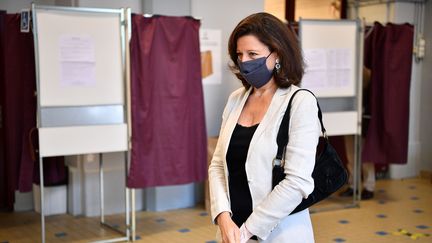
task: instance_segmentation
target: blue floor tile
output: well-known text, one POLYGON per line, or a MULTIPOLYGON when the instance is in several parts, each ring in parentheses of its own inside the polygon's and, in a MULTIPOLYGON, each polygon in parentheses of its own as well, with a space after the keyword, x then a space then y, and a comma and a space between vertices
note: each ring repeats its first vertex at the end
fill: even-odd
POLYGON ((423 213, 424 211, 420 209, 416 209, 414 210, 413 211, 413 212, 418 213, 423 213))
POLYGON ((138 235, 134 238, 137 240, 143 239, 141 237, 141 236, 138 235))
POLYGON ((57 232, 59 233, 55 233, 55 236, 59 238, 61 238, 67 236, 67 233, 63 232, 57 232))
POLYGON ((198 215, 202 216, 208 216, 208 213, 207 212, 203 212, 198 215))
POLYGON ((384 200, 379 200, 378 203, 381 204, 385 204, 387 202, 384 200))
POLYGON ((380 214, 376 215, 378 218, 386 218, 388 217, 384 214, 380 214))
POLYGON ((167 221, 163 218, 159 218, 155 220, 157 223, 163 223, 167 221))
POLYGON ((383 189, 380 189, 379 188, 378 193, 384 193, 387 192, 383 189))
POLYGON ((190 229, 186 228, 182 228, 184 229, 179 229, 178 232, 185 233, 186 233, 190 232, 190 229))
POLYGON ((416 226, 416 228, 421 229, 428 229, 429 227, 430 226, 423 225, 420 225, 416 226))
POLYGON ((347 220, 340 220, 339 223, 342 224, 347 224, 350 222, 347 220))
POLYGON ((346 240, 342 238, 336 238, 332 241, 337 242, 345 242, 346 240))
POLYGON ((209 240, 211 241, 207 241, 204 243, 217 243, 217 241, 213 240, 209 240))
POLYGON ((388 233, 384 231, 377 231, 379 232, 374 232, 378 235, 383 236, 388 235, 388 233))

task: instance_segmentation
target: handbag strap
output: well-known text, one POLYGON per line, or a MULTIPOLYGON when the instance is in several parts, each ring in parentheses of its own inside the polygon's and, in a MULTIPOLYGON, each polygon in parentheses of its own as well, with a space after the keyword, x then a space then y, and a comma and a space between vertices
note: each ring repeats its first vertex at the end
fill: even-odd
POLYGON ((297 89, 293 94, 290 99, 285 113, 278 131, 277 138, 278 149, 277 152, 275 159, 273 161, 274 165, 282 165, 282 161, 284 161, 284 155, 285 149, 288 143, 289 137, 289 130, 290 112, 292 101, 294 97, 298 92, 303 90, 308 92, 312 94, 315 98, 317 100, 318 112, 318 117, 320 122, 322 134, 327 141, 328 139, 322 120, 322 114, 320 106, 316 97, 310 90, 306 89, 297 89))

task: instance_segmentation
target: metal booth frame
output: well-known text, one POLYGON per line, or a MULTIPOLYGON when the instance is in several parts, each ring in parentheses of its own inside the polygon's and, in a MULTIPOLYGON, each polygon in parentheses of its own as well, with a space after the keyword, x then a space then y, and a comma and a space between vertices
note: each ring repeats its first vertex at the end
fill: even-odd
MULTIPOLYGON (((344 208, 350 208, 359 207, 361 176, 360 178, 361 164, 361 156, 362 140, 361 136, 362 128, 362 99, 363 89, 362 85, 363 71, 362 73, 363 64, 364 26, 364 22, 358 18, 354 20, 336 20, 314 19, 300 19, 299 24, 299 34, 302 30, 302 26, 301 22, 303 21, 324 22, 322 23, 331 22, 356 22, 355 54, 354 52, 356 63, 354 72, 355 76, 354 85, 355 91, 355 95, 349 97, 354 98, 355 102, 354 106, 356 113, 356 133, 342 134, 340 135, 354 135, 354 155, 353 176, 353 191, 354 191, 351 203, 324 207, 315 208, 310 209, 312 213, 317 212, 334 210, 344 208)), ((323 111, 323 116, 325 116, 326 111, 324 106, 323 111)), ((317 96, 318 100, 323 100, 322 97, 317 96)))
MULTIPOLYGON (((39 10, 44 10, 61 11, 73 13, 105 13, 118 14, 120 18, 120 24, 122 79, 124 89, 122 118, 127 127, 127 149, 124 153, 125 159, 124 165, 125 171, 125 179, 127 179, 130 163, 131 135, 130 88, 130 62, 129 58, 130 54, 129 46, 129 42, 131 34, 131 9, 110 9, 92 8, 70 7, 62 7, 38 5, 32 3, 32 25, 34 38, 36 71, 37 91, 37 129, 43 128, 42 115, 42 108, 40 98, 41 90, 40 83, 41 83, 39 58, 40 58, 39 50, 37 12, 39 10)), ((126 230, 124 232, 114 227, 105 220, 104 201, 104 180, 103 159, 102 152, 99 152, 99 180, 100 202, 100 222, 101 226, 107 227, 123 234, 122 237, 101 240, 95 242, 109 242, 134 241, 136 237, 135 228, 136 230, 135 209, 135 190, 128 187, 125 181, 125 221, 126 230)), ((43 157, 39 152, 40 184, 40 203, 41 207, 40 211, 41 219, 41 242, 45 243, 46 237, 44 190, 43 157)))

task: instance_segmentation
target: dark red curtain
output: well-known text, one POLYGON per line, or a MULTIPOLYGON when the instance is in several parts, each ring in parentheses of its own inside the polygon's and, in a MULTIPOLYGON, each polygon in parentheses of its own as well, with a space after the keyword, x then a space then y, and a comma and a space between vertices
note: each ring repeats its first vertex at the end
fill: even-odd
POLYGON ((0 170, 0 210, 10 209, 8 201, 10 196, 7 189, 8 187, 8 183, 6 170, 5 155, 5 146, 4 121, 4 95, 5 97, 4 89, 5 91, 4 82, 4 72, 5 74, 4 65, 4 55, 5 25, 5 20, 6 12, 0 10, 0 110, 0 170))
POLYGON ((201 79, 201 68, 199 44, 199 32, 200 22, 189 17, 178 17, 156 16, 147 19, 140 15, 133 15, 132 20, 131 56, 132 134, 132 151, 131 166, 128 178, 128 186, 134 188, 181 184, 205 180, 207 173, 207 140, 205 122, 203 93, 201 79))
POLYGON ((401 164, 407 163, 408 145, 409 115, 410 81, 411 77, 413 40, 413 26, 409 24, 403 24, 399 25, 390 23, 384 26, 375 21, 373 28, 365 40, 365 66, 371 70, 370 96, 369 101, 371 117, 363 149, 362 156, 362 161, 369 161, 378 164, 388 164, 390 163, 401 164))
POLYGON ((297 0, 285 0, 285 19, 289 22, 287 23, 291 23, 295 22, 295 1, 297 0))
MULTIPOLYGON (((35 168, 34 152, 31 148, 32 139, 37 141, 37 137, 31 137, 31 131, 36 127, 36 98, 35 94, 36 88, 35 63, 33 37, 33 33, 20 33, 20 14, 2 14, 0 19, 1 41, 0 61, 1 75, 2 122, 2 135, 4 155, 4 160, 0 160, 0 171, 2 186, 0 198, 0 203, 3 209, 13 210, 14 194, 16 190, 23 192, 31 191, 34 177, 38 178, 38 172, 35 168)), ((59 184, 65 182, 67 173, 64 164, 53 166, 54 161, 63 161, 50 158, 45 166, 45 181, 47 185, 59 184)), ((33 144, 36 149, 38 147, 33 144)))

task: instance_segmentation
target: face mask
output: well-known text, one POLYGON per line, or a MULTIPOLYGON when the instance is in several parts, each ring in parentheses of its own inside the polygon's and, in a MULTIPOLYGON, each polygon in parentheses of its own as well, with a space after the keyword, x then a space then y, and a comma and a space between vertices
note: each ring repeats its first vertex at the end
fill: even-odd
POLYGON ((242 62, 239 61, 238 64, 240 71, 241 74, 250 85, 256 88, 259 88, 263 86, 269 82, 273 74, 273 72, 267 68, 266 63, 267 58, 272 54, 270 53, 267 57, 263 57, 256 59, 248 61, 242 62))

